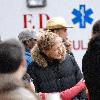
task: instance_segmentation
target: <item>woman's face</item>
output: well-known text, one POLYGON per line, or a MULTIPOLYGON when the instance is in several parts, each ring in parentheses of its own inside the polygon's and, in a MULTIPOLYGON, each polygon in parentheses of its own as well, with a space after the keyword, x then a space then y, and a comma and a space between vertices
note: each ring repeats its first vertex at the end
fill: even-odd
POLYGON ((61 39, 56 39, 54 42, 54 44, 51 48, 50 50, 46 50, 45 53, 49 58, 54 59, 62 59, 62 58, 64 55, 66 50, 64 44, 63 44, 61 39))

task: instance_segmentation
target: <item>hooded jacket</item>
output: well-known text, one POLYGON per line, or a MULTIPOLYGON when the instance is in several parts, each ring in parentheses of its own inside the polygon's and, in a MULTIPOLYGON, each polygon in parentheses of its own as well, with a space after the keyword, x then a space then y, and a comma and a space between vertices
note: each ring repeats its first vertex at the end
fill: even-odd
MULTIPOLYGON (((54 59, 55 60, 49 60, 47 56, 42 53, 41 54, 37 46, 35 46, 33 52, 32 51, 32 56, 34 60, 32 64, 28 67, 28 71, 27 71, 33 79, 33 82, 35 86, 36 91, 39 92, 49 93, 54 92, 60 92, 72 87, 78 82, 83 78, 81 77, 83 77, 81 72, 76 62, 75 63, 75 59, 71 56, 67 54, 66 56, 65 54, 65 57, 63 61, 58 60, 54 59)), ((82 93, 79 97, 77 96, 76 98, 78 97, 78 98, 82 98, 83 99, 85 96, 84 97, 82 93)), ((81 100, 81 99, 72 99, 75 100, 81 100)))

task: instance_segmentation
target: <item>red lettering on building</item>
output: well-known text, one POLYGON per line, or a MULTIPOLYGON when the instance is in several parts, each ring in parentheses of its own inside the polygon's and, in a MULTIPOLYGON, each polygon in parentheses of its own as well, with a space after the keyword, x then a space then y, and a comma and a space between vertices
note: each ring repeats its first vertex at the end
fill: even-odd
POLYGON ((73 49, 75 50, 79 50, 80 48, 80 41, 78 40, 76 44, 76 41, 73 40, 73 49))
POLYGON ((39 21, 40 23, 39 28, 43 28, 43 16, 45 16, 48 21, 50 18, 47 14, 39 14, 39 21))
POLYGON ((82 50, 86 50, 87 49, 87 45, 86 44, 86 48, 83 42, 83 40, 79 41, 81 42, 81 48, 82 50))
POLYGON ((32 19, 27 19, 30 17, 32 18, 32 14, 24 14, 23 19, 24 17, 24 28, 28 28, 28 23, 32 24, 31 23, 32 19))
POLYGON ((39 20, 36 20, 37 15, 33 16, 32 14, 24 14, 23 16, 23 20, 24 28, 33 28, 34 30, 35 26, 37 28, 43 28, 44 23, 43 23, 44 21, 46 25, 46 21, 50 19, 50 17, 46 14, 45 13, 43 14, 42 13, 38 14, 38 16, 39 20), (34 21, 36 25, 33 25, 33 23, 34 21), (37 23, 38 23, 38 24, 37 25, 37 23))
POLYGON ((86 50, 87 48, 87 44, 85 44, 83 40, 76 40, 78 41, 73 40, 72 43, 72 49, 77 50, 86 50), (85 46, 86 46, 86 47, 85 48, 85 46))

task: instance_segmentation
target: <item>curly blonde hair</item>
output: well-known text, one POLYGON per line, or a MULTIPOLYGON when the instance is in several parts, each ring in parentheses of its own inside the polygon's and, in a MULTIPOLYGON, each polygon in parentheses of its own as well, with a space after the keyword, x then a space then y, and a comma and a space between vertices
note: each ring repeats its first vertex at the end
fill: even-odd
POLYGON ((62 39, 63 38, 59 37, 60 36, 52 32, 46 31, 44 31, 42 35, 40 37, 40 39, 39 39, 37 44, 40 50, 50 50, 55 43, 56 40, 58 39, 62 41, 62 39))

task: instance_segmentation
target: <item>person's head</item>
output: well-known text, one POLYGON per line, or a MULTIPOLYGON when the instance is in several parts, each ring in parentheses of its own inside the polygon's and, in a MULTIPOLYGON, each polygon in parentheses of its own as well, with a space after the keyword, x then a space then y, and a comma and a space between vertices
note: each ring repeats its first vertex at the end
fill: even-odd
POLYGON ((67 24, 65 19, 61 17, 54 17, 49 20, 47 22, 45 30, 51 30, 49 31, 53 32, 57 34, 64 39, 66 38, 68 34, 67 33, 67 28, 71 28, 66 26, 68 25, 67 24))
POLYGON ((92 36, 96 35, 96 34, 100 33, 100 20, 99 20, 95 22, 92 28, 92 36))
POLYGON ((58 36, 58 35, 51 32, 46 32, 48 31, 44 32, 44 35, 43 33, 37 43, 38 46, 40 51, 44 53, 46 55, 47 55, 48 58, 55 59, 62 59, 62 57, 64 57, 66 50, 64 45, 62 41, 62 38, 58 36))
POLYGON ((93 51, 91 50, 95 50, 100 47, 99 45, 100 45, 99 41, 100 43, 100 33, 96 33, 90 40, 88 44, 88 50, 93 51))
POLYGON ((2 42, 0 42, 0 74, 12 74, 16 73, 16 77, 19 78, 21 78, 23 75, 26 69, 25 70, 24 64, 25 66, 24 53, 24 49, 20 42, 14 39, 10 39, 2 42))
POLYGON ((67 35, 68 37, 67 28, 74 28, 72 27, 67 27, 67 24, 65 19, 61 17, 54 17, 49 20, 47 22, 45 30, 48 30, 59 35, 63 40, 64 43, 66 47, 66 50, 69 51, 71 50, 71 41, 70 43, 68 39, 67 35))
POLYGON ((32 30, 27 29, 25 30, 20 33, 19 33, 18 37, 20 41, 24 44, 25 48, 32 49, 32 47, 36 44, 37 38, 37 33, 36 32, 32 30))

